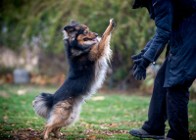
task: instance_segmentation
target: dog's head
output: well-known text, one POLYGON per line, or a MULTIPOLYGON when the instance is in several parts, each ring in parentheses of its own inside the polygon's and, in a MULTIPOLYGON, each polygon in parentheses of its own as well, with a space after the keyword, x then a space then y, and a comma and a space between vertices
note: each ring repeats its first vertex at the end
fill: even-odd
POLYGON ((80 24, 76 22, 71 22, 70 25, 65 26, 63 31, 64 35, 64 39, 66 44, 65 45, 71 50, 72 56, 78 56, 85 53, 89 51, 91 47, 98 43, 98 37, 97 39, 98 34, 89 30, 89 29, 86 25, 80 24))

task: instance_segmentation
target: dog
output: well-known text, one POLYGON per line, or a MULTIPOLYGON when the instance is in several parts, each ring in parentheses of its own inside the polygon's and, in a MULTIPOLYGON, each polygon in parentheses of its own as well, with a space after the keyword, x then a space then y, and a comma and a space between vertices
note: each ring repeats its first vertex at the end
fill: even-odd
POLYGON ((86 25, 74 22, 64 27, 63 34, 64 32, 64 40, 67 56, 69 66, 68 77, 58 90, 53 94, 46 93, 42 93, 36 97, 33 102, 33 107, 36 113, 47 120, 43 134, 44 135, 44 139, 48 139, 51 132, 53 133, 56 138, 60 137, 60 130, 62 127, 66 127, 72 124, 79 118, 81 106, 86 99, 96 92, 98 88, 100 88, 104 81, 109 63, 111 58, 112 52, 110 48, 111 33, 115 25, 114 20, 111 18, 109 24, 101 38, 99 37, 97 33, 90 31, 86 25))

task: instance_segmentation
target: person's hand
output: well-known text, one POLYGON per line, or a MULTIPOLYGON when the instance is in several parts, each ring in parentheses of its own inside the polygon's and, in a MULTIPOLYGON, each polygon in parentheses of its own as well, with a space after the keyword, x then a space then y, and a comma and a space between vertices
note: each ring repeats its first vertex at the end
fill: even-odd
POLYGON ((139 61, 142 57, 144 53, 141 51, 140 53, 135 55, 131 56, 132 61, 133 59, 134 64, 132 70, 135 70, 137 66, 138 62, 138 59, 139 61))
POLYGON ((134 61, 140 59, 142 57, 143 53, 141 53, 131 56, 131 59, 134 61))
POLYGON ((146 77, 146 68, 149 66, 150 62, 150 61, 144 58, 139 58, 141 59, 138 59, 134 61, 133 72, 133 77, 137 80, 144 80, 146 77))
POLYGON ((144 48, 143 50, 140 50, 142 51, 138 54, 134 55, 131 56, 131 58, 133 61, 134 62, 132 70, 135 70, 136 69, 138 60, 140 60, 145 52, 144 48))
POLYGON ((146 51, 146 49, 142 49, 140 53, 135 55, 132 55, 131 58, 133 61, 135 65, 139 59, 140 60, 146 51))

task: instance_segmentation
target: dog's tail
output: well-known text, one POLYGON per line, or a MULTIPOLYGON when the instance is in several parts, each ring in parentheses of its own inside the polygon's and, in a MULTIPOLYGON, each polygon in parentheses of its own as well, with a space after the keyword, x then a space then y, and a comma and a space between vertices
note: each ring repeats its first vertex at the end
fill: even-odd
POLYGON ((33 107, 36 113, 40 116, 44 118, 47 118, 53 105, 53 95, 48 93, 41 93, 40 95, 36 96, 35 100, 32 102, 33 106, 33 107))

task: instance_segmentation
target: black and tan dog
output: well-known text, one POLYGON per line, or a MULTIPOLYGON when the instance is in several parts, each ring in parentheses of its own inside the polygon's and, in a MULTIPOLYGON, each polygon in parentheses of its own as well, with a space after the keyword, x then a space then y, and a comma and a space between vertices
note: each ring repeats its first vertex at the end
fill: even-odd
POLYGON ((53 132, 56 137, 60 137, 60 129, 64 126, 68 126, 77 120, 80 114, 80 109, 82 104, 86 98, 95 93, 98 88, 100 88, 105 78, 106 73, 108 66, 108 61, 110 61, 111 56, 112 52, 110 46, 111 33, 114 27, 114 22, 111 18, 109 25, 101 38, 95 33, 90 31, 86 25, 79 24, 74 22, 69 25, 64 27, 64 38, 66 49, 68 62, 70 67, 69 70, 68 77, 60 88, 53 94, 43 93, 36 97, 33 102, 33 106, 36 113, 47 120, 45 127, 44 134, 44 139, 48 138, 50 132, 53 132))

